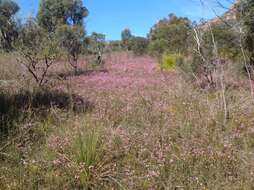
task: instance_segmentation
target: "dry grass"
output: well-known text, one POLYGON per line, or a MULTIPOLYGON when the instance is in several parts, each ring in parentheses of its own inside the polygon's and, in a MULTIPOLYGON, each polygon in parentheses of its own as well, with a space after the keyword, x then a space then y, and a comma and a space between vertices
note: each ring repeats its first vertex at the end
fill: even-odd
MULTIPOLYGON (((19 138, 14 138, 15 140, 3 142, 0 148, 0 186, 4 189, 164 189, 254 189, 254 162, 253 158, 254 150, 254 110, 253 101, 248 90, 244 88, 228 88, 226 92, 226 98, 229 116, 225 125, 222 101, 219 91, 204 91, 198 88, 191 82, 187 82, 178 71, 163 73, 157 69, 157 63, 149 57, 135 57, 125 54, 117 54, 107 58, 106 66, 107 72, 95 72, 78 76, 71 76, 60 82, 57 88, 62 89, 70 88, 74 92, 93 102, 95 107, 91 112, 76 114, 52 108, 47 116, 39 118, 34 115, 19 123, 19 138), (65 87, 67 82, 71 87, 65 87)), ((231 75, 226 78, 231 79, 231 75)))

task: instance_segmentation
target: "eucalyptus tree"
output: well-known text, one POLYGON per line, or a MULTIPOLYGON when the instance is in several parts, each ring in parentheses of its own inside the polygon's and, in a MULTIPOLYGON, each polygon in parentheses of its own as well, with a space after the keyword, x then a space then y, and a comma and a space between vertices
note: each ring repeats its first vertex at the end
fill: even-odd
POLYGON ((48 74, 52 66, 57 62, 60 57, 61 53, 58 41, 54 33, 49 33, 39 26, 35 19, 29 19, 22 29, 20 33, 19 38, 17 44, 17 51, 20 55, 18 60, 27 70, 31 75, 38 86, 41 87, 45 85, 48 81, 48 74))
POLYGON ((45 29, 49 33, 55 33, 58 39, 60 46, 66 54, 68 62, 74 69, 76 75, 78 71, 78 59, 80 54, 81 54, 84 43, 85 36, 84 19, 88 14, 88 10, 83 4, 83 0, 41 0, 39 10, 37 17, 39 26, 45 29))
POLYGON ((127 28, 125 29, 121 32, 121 36, 122 44, 123 48, 127 50, 130 50, 130 46, 131 40, 133 37, 130 29, 127 28))
POLYGON ((251 66, 253 70, 254 66, 254 18, 254 0, 240 0, 242 1, 238 1, 238 9, 237 14, 238 20, 242 23, 243 27, 244 37, 244 46, 248 53, 249 57, 249 63, 251 66))
POLYGON ((18 5, 15 1, 9 0, 0 0, 0 36, 1 46, 3 49, 8 51, 12 49, 13 48, 12 45, 15 40, 18 36, 18 26, 16 21, 14 17, 19 10, 20 9, 18 5))
POLYGON ((88 11, 86 7, 83 5, 83 1, 81 0, 41 0, 40 3, 39 11, 37 16, 39 25, 44 28, 49 32, 53 32, 56 30, 59 25, 78 25, 83 27, 83 19, 88 15, 88 11))
POLYGON ((78 74, 78 61, 79 57, 82 52, 85 38, 85 33, 82 27, 78 25, 71 26, 65 25, 60 26, 62 27, 58 27, 56 34, 62 48, 67 56, 68 63, 69 63, 74 70, 75 74, 78 74))

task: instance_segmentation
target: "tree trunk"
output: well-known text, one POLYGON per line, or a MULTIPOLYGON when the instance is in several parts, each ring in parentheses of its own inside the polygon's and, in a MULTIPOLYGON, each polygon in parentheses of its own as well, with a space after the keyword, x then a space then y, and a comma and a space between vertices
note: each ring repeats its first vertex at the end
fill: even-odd
POLYGON ((69 64, 73 67, 74 71, 74 74, 77 75, 78 73, 78 59, 75 57, 69 57, 69 64))
POLYGON ((254 52, 252 51, 250 55, 249 62, 249 67, 251 68, 249 68, 251 76, 251 79, 254 80, 254 52))

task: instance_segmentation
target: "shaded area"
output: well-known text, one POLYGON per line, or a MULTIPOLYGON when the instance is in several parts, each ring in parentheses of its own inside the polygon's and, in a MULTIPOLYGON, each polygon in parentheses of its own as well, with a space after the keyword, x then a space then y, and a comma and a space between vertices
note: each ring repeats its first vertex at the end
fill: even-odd
POLYGON ((82 76, 88 76, 93 74, 102 73, 106 73, 110 72, 106 69, 100 69, 98 70, 80 70, 76 73, 72 71, 60 73, 57 74, 57 76, 63 79, 65 79, 69 77, 82 76))
POLYGON ((49 91, 37 91, 32 93, 27 91, 21 92, 17 94, 10 95, 6 93, 0 93, 0 137, 8 135, 10 130, 12 130, 16 123, 21 121, 29 114, 37 114, 45 117, 51 108, 55 108, 68 111, 72 111, 76 113, 80 113, 89 111, 93 108, 93 104, 89 101, 85 101, 82 97, 74 94, 69 94, 64 92, 58 91, 49 91))

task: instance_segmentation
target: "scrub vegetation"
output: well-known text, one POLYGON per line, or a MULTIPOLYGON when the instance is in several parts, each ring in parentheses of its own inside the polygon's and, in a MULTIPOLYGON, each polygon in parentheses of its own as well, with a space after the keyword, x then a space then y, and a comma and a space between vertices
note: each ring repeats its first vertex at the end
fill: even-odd
POLYGON ((253 54, 254 50, 253 37, 253 16, 254 4, 252 0, 237 1, 227 14, 232 13, 232 17, 222 17, 212 22, 201 23, 193 23, 187 18, 178 17, 172 14, 155 24, 146 38, 132 35, 131 29, 124 29, 120 41, 106 41, 105 35, 95 32, 90 35, 86 34, 84 23, 89 12, 81 0, 41 0, 37 17, 28 19, 24 24, 19 22, 17 16, 19 5, 13 0, 0 0, 0 185, 0 189, 83 189, 90 190, 97 189, 146 190, 191 189, 254 189, 254 127, 253 54))

